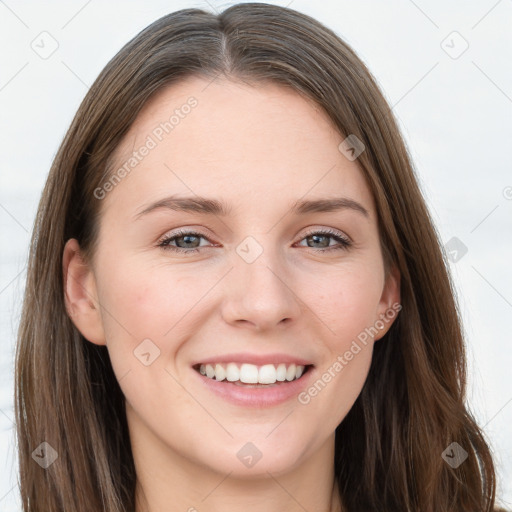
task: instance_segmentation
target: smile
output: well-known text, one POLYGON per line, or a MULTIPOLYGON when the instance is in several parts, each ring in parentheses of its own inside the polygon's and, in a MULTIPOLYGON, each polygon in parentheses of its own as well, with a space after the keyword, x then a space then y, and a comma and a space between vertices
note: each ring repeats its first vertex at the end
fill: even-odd
POLYGON ((266 364, 259 366, 247 363, 241 364, 232 362, 228 363, 201 364, 194 367, 202 375, 210 379, 218 381, 225 381, 241 384, 253 384, 267 385, 276 384, 276 382, 290 382, 299 379, 307 370, 308 366, 282 363, 278 364, 266 364))

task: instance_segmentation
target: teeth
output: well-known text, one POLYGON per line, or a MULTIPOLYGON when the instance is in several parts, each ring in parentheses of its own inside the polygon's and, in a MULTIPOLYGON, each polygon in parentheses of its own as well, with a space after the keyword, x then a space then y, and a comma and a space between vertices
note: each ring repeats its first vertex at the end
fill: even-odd
POLYGON ((301 377, 306 366, 292 364, 288 365, 282 363, 276 366, 272 364, 267 364, 259 367, 252 364, 241 364, 240 369, 236 363, 228 363, 227 365, 221 364, 201 364, 199 368, 199 372, 206 377, 220 381, 226 380, 230 382, 235 382, 239 381, 246 384, 274 384, 277 382, 292 381, 301 377))
POLYGON ((286 380, 289 381, 293 380, 296 376, 296 366, 297 365, 293 364, 289 366, 286 372, 286 380))
POLYGON ((224 380, 226 377, 226 370, 220 364, 216 364, 215 369, 215 378, 220 381, 224 380))
POLYGON ((257 384, 259 379, 258 367, 254 365, 250 364, 242 364, 240 370, 240 380, 242 383, 253 384, 257 384))
POLYGON ((231 382, 235 382, 239 380, 240 378, 240 372, 236 364, 232 363, 227 364, 226 375, 227 380, 231 382))
POLYGON ((212 366, 208 364, 207 366, 206 364, 206 376, 209 378, 214 378, 215 374, 214 368, 212 366))
POLYGON ((284 364, 279 364, 277 368, 276 375, 277 381, 282 381, 286 380, 286 365, 284 364))
POLYGON ((277 378, 277 370, 273 364, 269 364, 262 366, 259 370, 258 378, 258 382, 262 384, 272 384, 276 382, 277 378))

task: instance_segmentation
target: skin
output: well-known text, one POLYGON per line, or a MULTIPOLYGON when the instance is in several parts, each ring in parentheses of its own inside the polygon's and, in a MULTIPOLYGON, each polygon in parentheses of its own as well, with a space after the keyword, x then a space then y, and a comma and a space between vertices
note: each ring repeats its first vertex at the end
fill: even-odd
POLYGON ((64 251, 66 303, 71 319, 89 342, 107 346, 117 379, 126 398, 126 411, 137 474, 137 511, 163 512, 192 510, 266 512, 340 511, 333 466, 335 429, 350 410, 366 381, 374 345, 392 325, 391 319, 306 406, 293 399, 281 405, 258 409, 235 406, 216 396, 198 381, 191 364, 205 358, 233 352, 273 353, 284 352, 313 362, 316 380, 344 354, 362 331, 376 323, 399 300, 399 275, 394 267, 386 279, 373 198, 358 164, 347 159, 338 148, 343 139, 320 108, 290 89, 267 84, 255 87, 226 80, 210 82, 195 76, 161 91, 147 103, 114 155, 119 167, 171 113, 193 95, 199 103, 102 201, 98 249, 90 263, 83 260, 77 240, 69 240, 64 251), (134 215, 152 202, 170 195, 203 196, 225 201, 232 209, 227 217, 160 209, 134 220, 134 215), (355 199, 369 211, 369 217, 350 209, 327 213, 290 214, 295 200, 340 197, 355 199), (178 227, 200 231, 204 239, 177 239, 171 244, 186 251, 199 246, 199 252, 181 255, 157 246, 160 237, 174 234, 178 227), (253 236, 264 252, 250 265, 235 250, 247 236, 253 236), (351 248, 322 252, 322 247, 338 245, 338 241, 322 234, 316 242, 308 233, 329 228, 353 241, 351 248), (132 352, 149 337, 161 353, 149 366, 142 364, 132 352), (248 469, 235 455, 249 441, 263 454, 260 460, 248 469))

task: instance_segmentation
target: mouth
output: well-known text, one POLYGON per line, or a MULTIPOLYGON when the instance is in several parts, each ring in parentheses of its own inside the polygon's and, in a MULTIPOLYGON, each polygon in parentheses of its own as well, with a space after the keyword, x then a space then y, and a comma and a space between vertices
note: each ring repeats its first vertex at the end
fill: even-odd
POLYGON ((283 386, 302 379, 311 370, 314 365, 310 364, 306 365, 290 364, 286 363, 257 365, 246 363, 241 363, 230 362, 224 363, 195 364, 192 368, 198 373, 207 379, 219 382, 247 388, 267 388, 279 386, 283 386))

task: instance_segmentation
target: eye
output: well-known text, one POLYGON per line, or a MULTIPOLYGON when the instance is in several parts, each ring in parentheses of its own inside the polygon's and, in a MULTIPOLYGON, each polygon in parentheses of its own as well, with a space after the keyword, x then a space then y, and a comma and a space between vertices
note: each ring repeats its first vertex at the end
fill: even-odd
POLYGON ((315 243, 321 243, 320 252, 326 252, 334 250, 344 249, 346 250, 353 244, 350 240, 339 232, 328 229, 326 230, 321 230, 313 231, 307 234, 303 240, 311 240, 315 243), (329 243, 330 243, 329 239, 333 239, 337 241, 339 245, 330 246, 329 243), (328 242, 321 242, 322 239, 328 242))
POLYGON ((200 233, 194 231, 190 231, 180 230, 171 236, 167 236, 159 241, 158 246, 166 250, 171 250, 176 252, 189 253, 197 252, 200 250, 196 247, 200 247, 196 243, 202 238, 208 240, 205 236, 200 233), (178 240, 181 244, 181 240, 184 240, 183 245, 184 243, 185 247, 177 247, 169 244, 178 240))
MULTIPOLYGON (((209 240, 203 234, 193 231, 180 230, 170 236, 166 236, 159 241, 157 245, 163 249, 185 254, 198 252, 200 247, 200 239, 209 240), (170 244, 176 243, 175 246, 170 244)), ((325 252, 342 249, 346 250, 353 244, 350 240, 337 231, 329 230, 318 230, 307 233, 302 240, 310 241, 314 244, 320 244, 316 252, 325 252), (334 239, 339 244, 330 246, 330 239, 334 239)), ((314 249, 316 248, 308 245, 308 248, 314 249)))

